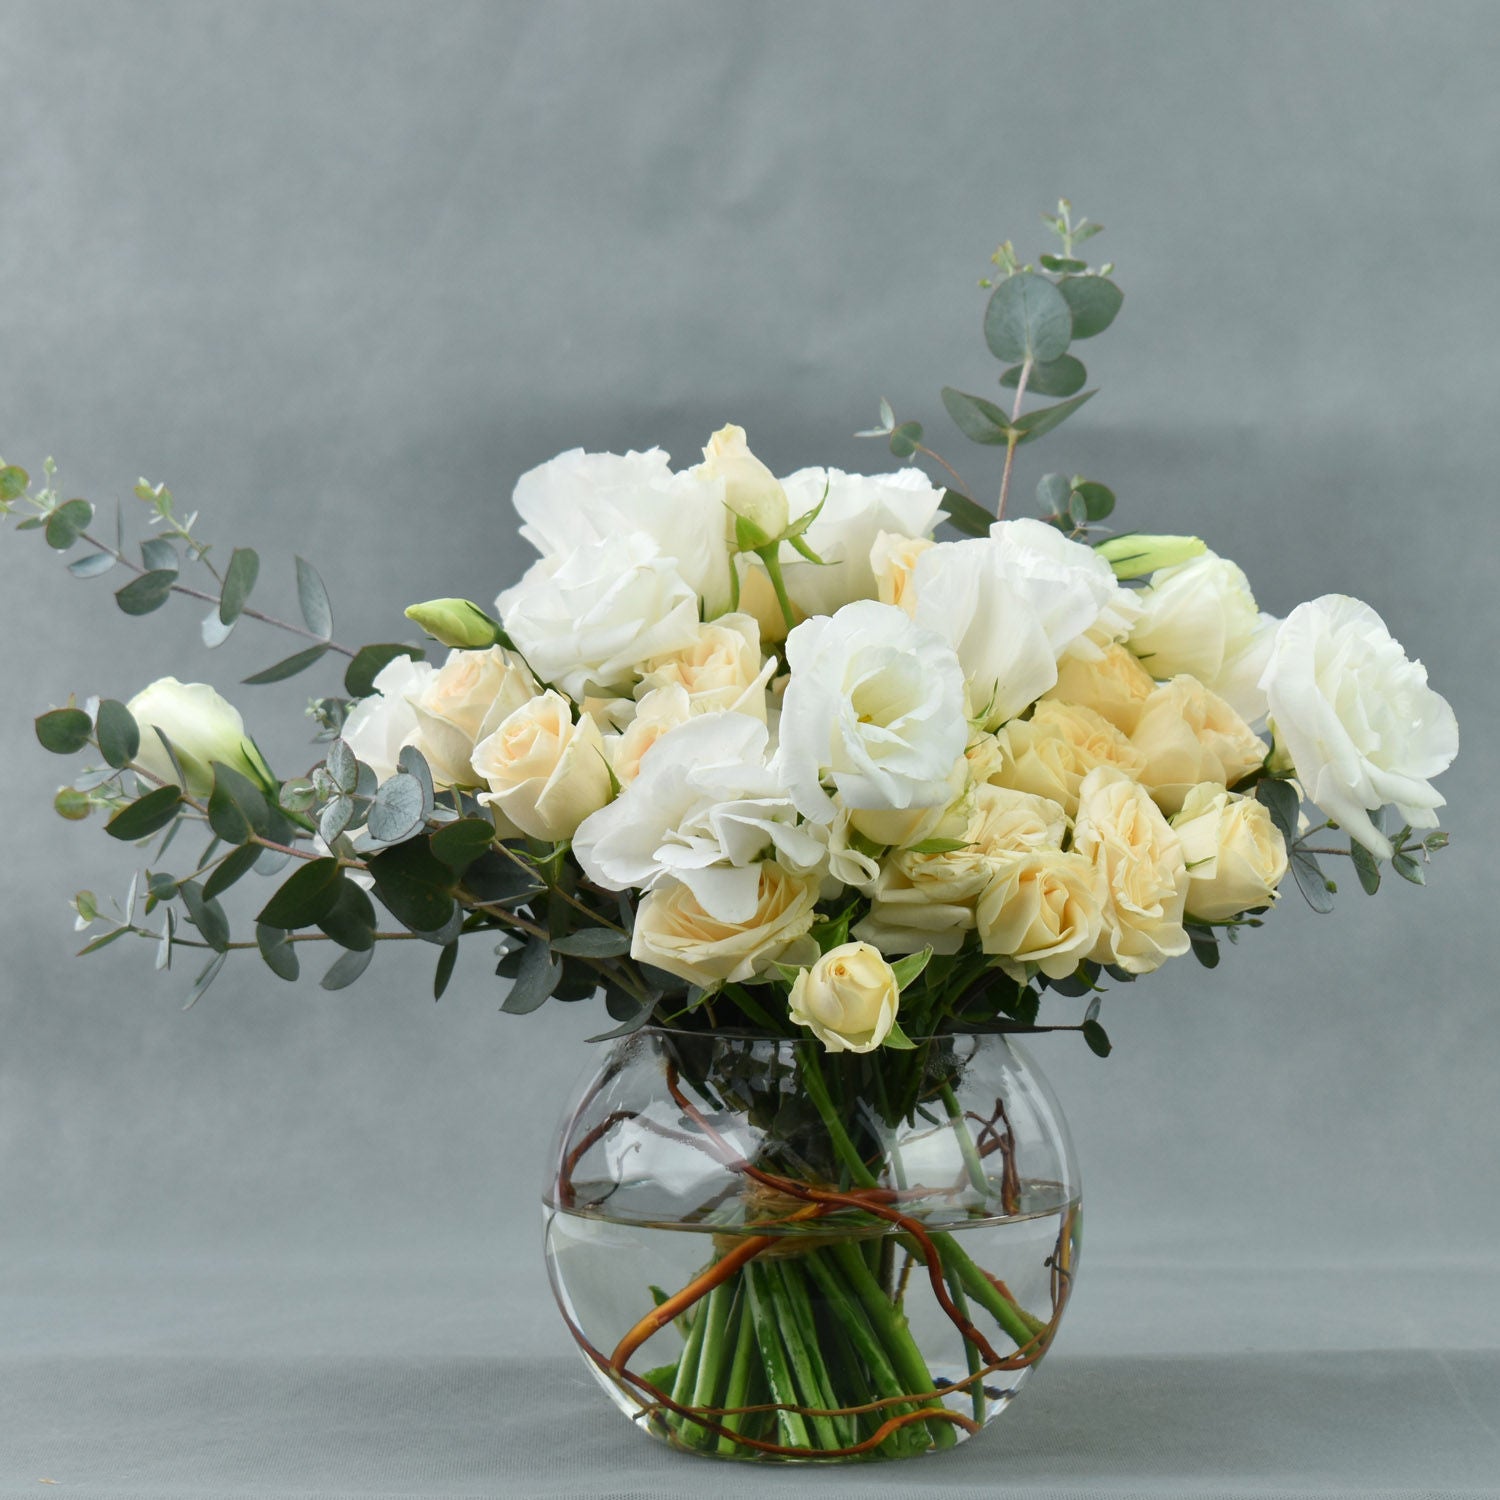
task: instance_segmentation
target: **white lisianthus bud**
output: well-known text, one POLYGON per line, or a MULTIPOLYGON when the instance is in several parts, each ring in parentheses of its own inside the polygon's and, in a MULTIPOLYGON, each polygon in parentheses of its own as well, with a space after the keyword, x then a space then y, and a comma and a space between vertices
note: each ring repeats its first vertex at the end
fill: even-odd
POLYGON ((704 462, 695 472, 700 478, 724 481, 724 503, 732 514, 728 519, 728 535, 733 546, 735 539, 735 517, 744 518, 763 539, 755 545, 768 545, 785 531, 789 523, 789 506, 784 488, 767 467, 749 450, 744 429, 730 424, 715 433, 704 450, 704 462))
POLYGON ((896 1022, 901 991, 895 973, 877 948, 865 942, 850 942, 831 949, 796 977, 789 997, 790 1019, 810 1029, 829 1052, 871 1053, 885 1041, 896 1022))
POLYGON ((582 821, 611 799, 611 783, 601 734, 593 719, 585 717, 574 724, 567 699, 550 690, 515 709, 473 752, 473 770, 490 789, 477 800, 491 807, 523 833, 538 840, 559 841, 571 838, 582 821))
POLYGON ((1205 922, 1223 921, 1247 910, 1263 907, 1275 900, 1278 886, 1289 868, 1285 841, 1272 820, 1268 808, 1254 797, 1230 793, 1211 781, 1191 789, 1172 825, 1181 840, 1189 878, 1186 908, 1189 915, 1205 922))
POLYGON ((1183 563, 1206 552, 1206 546, 1202 539, 1192 536, 1128 533, 1107 539, 1096 546, 1095 550, 1109 562, 1116 576, 1121 579, 1132 579, 1183 563))
POLYGON ((471 650, 482 650, 496 644, 498 625, 477 606, 468 600, 444 597, 407 607, 405 615, 440 643, 451 648, 471 650))
POLYGON ((1270 748, 1254 734, 1230 705, 1192 676, 1180 675, 1155 690, 1147 701, 1130 742, 1146 760, 1139 778, 1167 814, 1177 813, 1190 789, 1202 782, 1213 781, 1224 787, 1234 785, 1260 766, 1270 748))
POLYGON ((212 763, 221 763, 269 789, 275 779, 245 730, 240 712, 207 684, 182 682, 167 676, 148 685, 126 704, 141 730, 141 742, 134 763, 166 783, 177 784, 192 797, 203 798, 210 794, 213 784, 212 763), (183 774, 180 780, 157 733, 158 728, 171 741, 183 774))
POLYGON ((1153 971, 1168 958, 1187 952, 1190 943, 1182 922, 1189 879, 1180 839, 1142 786, 1118 769, 1104 765, 1088 774, 1081 785, 1072 848, 1092 861, 1104 879, 1103 924, 1098 942, 1087 956, 1099 962, 1114 964, 1135 975, 1153 971))
POLYGON ((807 935, 816 917, 817 875, 794 875, 775 861, 763 861, 758 869, 758 890, 753 910, 744 921, 726 922, 707 913, 687 886, 669 880, 647 894, 638 906, 632 936, 631 958, 662 969, 699 986, 742 982, 770 968, 772 964, 791 955, 799 941, 816 950, 807 935))
POLYGON ((415 727, 407 742, 424 755, 436 784, 443 786, 473 787, 482 784, 471 765, 475 747, 516 709, 536 696, 538 689, 528 669, 499 646, 486 650, 453 650, 441 668, 423 677, 407 699, 415 718, 415 727))
POLYGON ((1432 828, 1445 799, 1431 787, 1430 778, 1445 770, 1458 751, 1458 727, 1451 705, 1428 686, 1426 668, 1408 658, 1374 609, 1355 598, 1330 594, 1297 607, 1279 627, 1261 685, 1266 691, 1278 741, 1283 743, 1311 800, 1378 858, 1390 858, 1393 847, 1368 816, 1370 811, 1392 803, 1411 828, 1432 828))

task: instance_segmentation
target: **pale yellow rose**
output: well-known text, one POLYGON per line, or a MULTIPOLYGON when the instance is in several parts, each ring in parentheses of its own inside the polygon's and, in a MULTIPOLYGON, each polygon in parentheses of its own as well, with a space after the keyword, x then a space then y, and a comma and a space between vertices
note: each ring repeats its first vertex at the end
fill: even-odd
POLYGON ((901 993, 896 976, 880 952, 870 944, 856 941, 834 947, 798 975, 789 997, 790 1020, 810 1029, 829 1052, 871 1053, 885 1041, 896 1021, 901 993))
POLYGON ((870 564, 875 577, 879 602, 897 606, 914 616, 916 601, 911 579, 918 558, 935 544, 931 538, 915 537, 882 531, 877 535, 870 552, 870 564))
POLYGON ((1190 944, 1182 921, 1189 878, 1180 840, 1146 790, 1122 771, 1108 766, 1093 770, 1082 783, 1074 827, 1073 849, 1091 860, 1104 879, 1103 927, 1089 958, 1138 974, 1152 971, 1168 958, 1186 952, 1190 944))
POLYGON ((502 818, 530 837, 553 842, 571 838, 581 822, 611 799, 611 783, 601 734, 594 720, 584 716, 575 725, 567 699, 551 689, 514 710, 473 752, 473 770, 490 789, 477 800, 495 810, 497 825, 503 833, 502 818))
POLYGON ((1089 660, 1075 655, 1065 656, 1059 663, 1057 682, 1043 698, 1090 708, 1127 736, 1134 731, 1145 703, 1155 689, 1156 683, 1137 658, 1121 644, 1104 644, 1099 658, 1089 660))
POLYGON ((1081 853, 1044 849, 1014 855, 995 860, 992 877, 978 901, 976 923, 983 951, 1002 956, 1002 968, 1018 979, 1025 979, 1025 965, 1032 964, 1050 978, 1061 979, 1074 972, 1096 947, 1103 929, 1103 874, 1090 858, 1081 853))
POLYGON ((1187 914, 1205 922, 1222 921, 1248 910, 1266 906, 1276 899, 1277 888, 1289 869, 1285 840, 1273 823, 1266 806, 1253 797, 1229 793, 1218 783, 1206 782, 1190 790, 1172 824, 1181 841, 1190 881, 1186 901, 1187 914))
POLYGON ((726 923, 707 914, 686 886, 669 880, 648 893, 638 907, 633 931, 631 957, 701 986, 742 982, 767 969, 806 936, 816 917, 817 876, 793 874, 774 861, 764 861, 760 867, 757 907, 744 923, 726 923))
POLYGON ((1146 759, 1116 727, 1089 708, 1049 701, 1039 702, 1029 720, 1013 720, 995 735, 1002 762, 990 775, 990 781, 1057 801, 1070 818, 1076 814, 1080 786, 1086 776, 1097 767, 1113 767, 1133 777, 1142 771, 1146 759))
POLYGON ((787 528, 789 517, 787 496, 781 483, 749 449, 744 429, 730 424, 715 433, 704 450, 704 462, 695 472, 700 479, 722 480, 724 487, 724 503, 732 514, 727 517, 727 532, 732 544, 735 538, 735 516, 745 517, 768 540, 778 537, 787 528))
POLYGON ((1179 675, 1151 693, 1130 740, 1145 762, 1139 778, 1167 814, 1178 812, 1188 792, 1201 782, 1212 781, 1223 787, 1235 784, 1261 765, 1269 749, 1227 702, 1189 675, 1179 675))
POLYGON ((749 614, 736 612, 699 625, 694 639, 674 652, 649 660, 635 692, 639 699, 662 687, 677 685, 687 693, 692 712, 735 711, 766 721, 766 685, 777 664, 774 657, 762 663, 758 621, 749 614))
POLYGON ((498 646, 485 651, 453 650, 441 668, 422 679, 416 691, 406 697, 416 717, 416 731, 410 740, 426 759, 437 785, 468 787, 482 784, 470 764, 476 745, 490 734, 504 718, 536 695, 538 688, 524 664, 498 646))
POLYGON ((606 741, 610 760, 616 778, 623 788, 633 782, 639 774, 642 757, 669 730, 686 722, 693 715, 689 693, 679 684, 669 684, 647 693, 640 701, 634 718, 621 734, 606 741))

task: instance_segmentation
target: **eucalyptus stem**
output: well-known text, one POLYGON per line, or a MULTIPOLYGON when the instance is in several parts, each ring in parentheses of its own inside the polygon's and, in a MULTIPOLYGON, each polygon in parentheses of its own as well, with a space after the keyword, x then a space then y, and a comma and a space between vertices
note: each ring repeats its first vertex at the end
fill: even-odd
MULTIPOLYGON (((996 520, 1004 520, 1011 480, 1014 457, 1019 438, 1013 428, 1007 438, 1007 446, 996 520)), ((1012 424, 1019 420, 1022 402, 1033 367, 1033 357, 1028 353, 1023 362, 1018 379, 1011 417, 1012 424)))

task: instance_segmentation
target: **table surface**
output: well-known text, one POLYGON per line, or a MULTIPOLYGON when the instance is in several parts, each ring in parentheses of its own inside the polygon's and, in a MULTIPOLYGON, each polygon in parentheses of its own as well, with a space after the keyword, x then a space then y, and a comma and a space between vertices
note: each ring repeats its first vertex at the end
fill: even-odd
POLYGON ((838 1497, 911 1490, 949 1497, 1256 1496, 1500 1496, 1500 1266, 1474 1265, 1175 1266, 1132 1264, 1090 1266, 1053 1355, 1012 1409, 981 1439, 918 1463, 787 1471, 717 1464, 672 1453, 635 1433, 604 1400, 570 1350, 534 1265, 499 1274, 480 1260, 246 1258, 140 1254, 59 1256, 11 1257, 0 1279, 0 1497, 64 1494, 111 1500, 218 1500, 222 1497, 611 1496, 621 1500, 806 1493, 838 1497))

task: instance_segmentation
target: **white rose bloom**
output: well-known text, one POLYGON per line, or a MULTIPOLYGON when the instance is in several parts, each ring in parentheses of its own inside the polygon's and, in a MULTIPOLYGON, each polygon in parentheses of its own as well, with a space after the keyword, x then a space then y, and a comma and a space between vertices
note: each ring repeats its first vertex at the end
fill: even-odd
POLYGON ((1106 563, 1038 521, 997 522, 989 537, 935 545, 918 558, 910 580, 916 596, 915 622, 938 633, 955 647, 968 681, 970 702, 986 728, 993 728, 1023 712, 1057 682, 1059 658, 1071 648, 1098 653, 1084 638, 1099 622, 1120 619, 1128 606, 1106 563), (1056 551, 1058 543, 1086 556, 1056 551))
POLYGON ((909 538, 926 538, 941 519, 942 490, 934 488, 924 473, 914 468, 879 476, 847 474, 835 469, 810 468, 796 472, 784 481, 791 517, 795 519, 823 502, 823 507, 805 535, 806 544, 827 564, 821 567, 804 560, 787 545, 780 550, 787 590, 794 604, 810 615, 831 615, 848 602, 876 597, 877 582, 870 554, 882 532, 900 533, 909 538))
POLYGON ((781 484, 761 460, 750 451, 744 429, 730 423, 714 433, 704 450, 704 461, 693 473, 702 480, 722 485, 722 504, 731 514, 721 516, 721 525, 728 544, 736 532, 735 517, 743 517, 768 539, 777 538, 786 528, 790 519, 787 496, 781 484))
POLYGON ((951 800, 950 773, 964 749, 968 729, 963 716, 964 680, 958 657, 942 637, 917 625, 897 608, 866 599, 844 606, 834 616, 809 618, 789 634, 785 647, 790 676, 782 702, 775 766, 803 814, 817 823, 831 821, 837 807, 822 783, 831 780, 843 805, 851 809, 901 809, 945 805, 951 800))
POLYGON ((916 600, 912 584, 912 575, 918 558, 936 544, 929 538, 882 531, 877 536, 870 550, 870 564, 876 586, 876 596, 881 603, 895 605, 909 614, 914 613, 916 600))
POLYGON ((672 559, 681 578, 703 598, 710 616, 727 607, 730 587, 723 484, 690 472, 672 473, 667 455, 659 449, 620 455, 606 453, 590 454, 575 448, 522 475, 514 490, 514 504, 524 523, 519 532, 546 558, 565 558, 581 545, 610 541, 630 533, 642 533, 656 542, 660 555, 672 559))
POLYGON ((1435 810, 1446 801, 1429 783, 1450 764, 1459 749, 1456 719, 1447 701, 1428 686, 1425 666, 1409 659, 1373 608, 1349 596, 1327 595, 1296 607, 1277 630, 1270 659, 1261 679, 1278 743, 1290 752, 1297 776, 1312 801, 1378 858, 1389 858, 1393 847, 1368 816, 1371 811, 1391 803, 1412 828, 1436 827, 1435 810))
POLYGON ((427 762, 437 785, 467 787, 480 784, 470 763, 476 745, 516 709, 537 695, 538 689, 527 668, 500 647, 485 650, 452 650, 441 669, 421 677, 405 694, 415 717, 415 729, 404 743, 416 746, 427 762))
POLYGON ((497 825, 504 835, 501 819, 532 838, 558 842, 570 838, 582 821, 610 798, 611 786, 601 734, 594 720, 584 715, 574 724, 568 701, 551 690, 516 707, 473 751, 473 770, 490 790, 479 795, 479 803, 495 808, 497 825))
POLYGON ((882 1045, 895 1024, 900 1001, 900 988, 893 970, 876 948, 865 942, 850 942, 831 949, 796 977, 789 996, 789 1015, 792 1022, 809 1028, 829 1052, 869 1053, 882 1045))
POLYGON ((1185 562, 1155 571, 1148 586, 1135 594, 1142 613, 1130 633, 1128 644, 1156 680, 1165 680, 1184 674, 1191 675, 1226 700, 1247 723, 1254 724, 1266 715, 1265 695, 1259 684, 1277 621, 1259 610, 1244 572, 1232 561, 1207 551, 1185 562))
POLYGON ((382 668, 373 681, 375 693, 356 702, 351 708, 342 730, 342 736, 359 760, 369 765, 380 781, 386 781, 397 773, 399 752, 417 739, 418 719, 410 701, 437 672, 427 661, 398 656, 382 668))
POLYGON ((500 595, 496 604, 508 633, 537 675, 579 702, 591 687, 605 689, 628 683, 647 660, 687 647, 695 638, 699 620, 698 596, 679 574, 674 561, 647 535, 637 532, 581 544, 564 557, 543 560, 531 566, 520 582, 500 595))
POLYGON ((742 714, 714 713, 696 716, 663 734, 641 759, 637 776, 613 803, 592 815, 577 831, 572 850, 585 874, 609 890, 651 890, 670 877, 689 887, 699 905, 717 921, 742 922, 754 908, 761 860, 773 852, 793 871, 810 871, 822 861, 823 845, 797 824, 797 810, 777 776, 765 765, 768 731, 762 722, 742 714))
POLYGON ((182 683, 172 676, 153 681, 126 705, 140 729, 140 746, 133 762, 165 783, 182 785, 155 729, 160 729, 172 743, 190 796, 207 798, 213 787, 212 763, 218 762, 264 786, 272 784, 272 774, 246 733, 241 713, 206 683, 182 683))
POLYGON ((640 699, 669 684, 681 687, 688 694, 692 713, 731 711, 766 719, 766 687, 777 666, 776 657, 761 660, 759 624, 752 615, 734 612, 698 626, 692 642, 676 651, 649 661, 635 691, 640 699))

